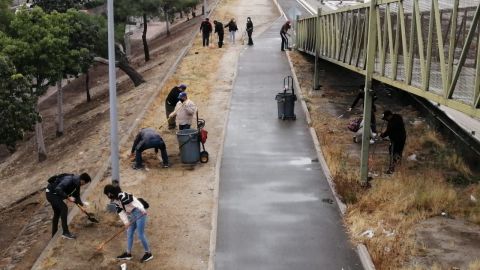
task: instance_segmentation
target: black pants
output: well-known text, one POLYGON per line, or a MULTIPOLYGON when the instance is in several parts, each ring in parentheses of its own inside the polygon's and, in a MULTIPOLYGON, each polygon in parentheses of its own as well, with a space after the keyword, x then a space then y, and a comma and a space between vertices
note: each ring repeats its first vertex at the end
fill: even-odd
POLYGON ((141 167, 143 162, 142 157, 142 152, 148 149, 152 149, 152 148, 156 149, 160 149, 163 163, 164 165, 168 165, 169 164, 168 155, 166 150, 166 146, 163 140, 159 140, 157 141, 153 141, 146 144, 136 150, 136 165, 137 167, 141 167))
POLYGON ((377 132, 376 121, 375 113, 372 109, 371 116, 371 129, 373 133, 379 133, 377 132))
POLYGON ((280 33, 282 41, 281 46, 281 50, 283 51, 284 49, 288 49, 288 38, 286 34, 284 33, 280 33))
POLYGON ((218 33, 218 39, 219 39, 218 43, 218 47, 221 48, 222 48, 223 44, 224 37, 224 33, 218 33))
POLYGON ((249 45, 253 45, 252 34, 253 31, 247 31, 248 39, 249 37, 248 44, 249 45))
POLYGON ((169 119, 169 115, 175 110, 175 105, 169 105, 166 101, 165 103, 166 117, 168 120, 168 127, 169 129, 173 129, 176 128, 176 118, 175 116, 170 118, 169 119))
POLYGON ((402 157, 403 150, 405 145, 405 140, 401 140, 399 141, 391 141, 389 148, 390 159, 389 164, 389 170, 393 172, 396 164, 400 162, 402 157))
POLYGON ((58 223, 60 217, 62 226, 63 234, 69 233, 67 222, 68 208, 61 197, 51 192, 46 192, 46 197, 48 202, 51 204, 54 214, 52 221, 52 237, 55 235, 58 229, 58 223))
POLYGON ((209 46, 209 38, 210 34, 208 33, 202 33, 202 35, 203 47, 208 46, 209 46))

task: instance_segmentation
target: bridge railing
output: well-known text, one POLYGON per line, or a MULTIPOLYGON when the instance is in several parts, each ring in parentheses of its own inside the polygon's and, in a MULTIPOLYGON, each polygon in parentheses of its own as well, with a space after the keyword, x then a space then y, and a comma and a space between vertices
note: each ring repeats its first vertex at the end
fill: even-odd
POLYGON ((480 0, 371 0, 375 3, 364 3, 329 12, 323 12, 319 9, 317 16, 298 19, 296 23, 296 45, 297 49, 362 74, 366 75, 367 69, 369 22, 372 13, 375 31, 371 31, 374 39, 374 64, 372 77, 377 80, 473 116, 480 117, 480 0))

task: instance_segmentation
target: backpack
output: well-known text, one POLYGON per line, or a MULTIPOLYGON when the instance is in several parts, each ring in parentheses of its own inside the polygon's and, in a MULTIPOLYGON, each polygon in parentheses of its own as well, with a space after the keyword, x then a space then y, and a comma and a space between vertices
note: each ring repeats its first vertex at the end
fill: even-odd
POLYGON ((137 197, 138 201, 140 201, 145 209, 148 209, 149 207, 149 203, 145 200, 142 198, 138 198, 137 197))
POLYGON ((49 184, 53 184, 55 183, 62 178, 66 176, 73 176, 73 174, 63 173, 61 174, 60 174, 52 176, 47 180, 49 184))
POLYGON ((348 129, 353 132, 357 132, 360 128, 360 125, 362 121, 362 118, 354 118, 356 119, 352 119, 347 126, 348 129))

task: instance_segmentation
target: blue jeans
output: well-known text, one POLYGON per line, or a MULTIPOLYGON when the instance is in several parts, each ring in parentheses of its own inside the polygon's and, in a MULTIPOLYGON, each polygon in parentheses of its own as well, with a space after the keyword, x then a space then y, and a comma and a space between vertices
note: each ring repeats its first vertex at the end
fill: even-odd
POLYGON ((163 163, 164 165, 168 165, 169 164, 168 155, 166 150, 166 146, 163 140, 155 140, 150 142, 149 142, 144 145, 138 149, 137 149, 135 154, 136 166, 139 167, 143 166, 142 153, 145 150, 153 148, 156 149, 160 149, 161 154, 163 163))
POLYGON ((135 208, 129 216, 129 219, 131 223, 127 231, 127 253, 131 253, 131 251, 133 246, 134 234, 136 229, 137 231, 138 236, 141 241, 144 248, 145 252, 150 252, 149 245, 144 233, 145 228, 145 224, 147 220, 147 216, 145 215, 142 216, 142 212, 136 208, 135 208))

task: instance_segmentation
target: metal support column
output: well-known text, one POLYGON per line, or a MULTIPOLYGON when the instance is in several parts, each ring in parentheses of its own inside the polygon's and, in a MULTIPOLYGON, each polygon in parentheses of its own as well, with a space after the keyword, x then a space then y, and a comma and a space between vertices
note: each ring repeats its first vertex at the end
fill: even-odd
POLYGON ((361 158, 360 179, 363 185, 368 181, 368 167, 369 147, 371 124, 372 100, 372 95, 371 91, 372 87, 372 78, 374 70, 376 49, 377 29, 377 14, 375 11, 377 0, 371 0, 369 10, 368 32, 367 55, 366 66, 365 85, 364 108, 363 118, 364 122, 362 140, 361 158))
POLYGON ((318 8, 317 12, 317 16, 315 22, 315 64, 314 73, 313 90, 318 90, 320 89, 319 76, 319 60, 320 40, 320 26, 321 8, 318 8))
POLYGON ((119 184, 120 179, 119 174, 119 151, 117 111, 116 81, 116 71, 115 54, 114 31, 114 23, 113 0, 108 0, 107 4, 108 24, 108 46, 109 68, 109 90, 110 112, 110 122, 111 128, 110 132, 111 138, 111 161, 112 179, 112 183, 119 184))

